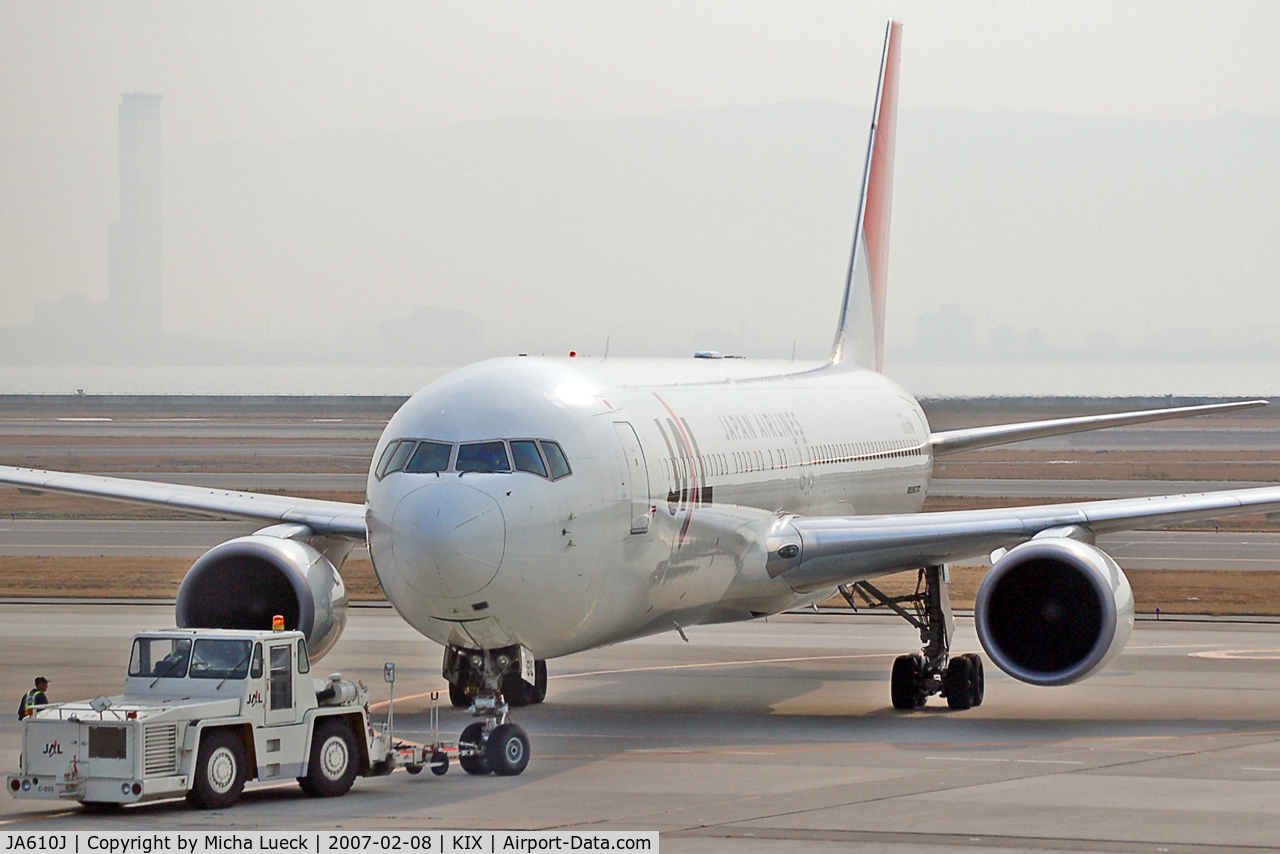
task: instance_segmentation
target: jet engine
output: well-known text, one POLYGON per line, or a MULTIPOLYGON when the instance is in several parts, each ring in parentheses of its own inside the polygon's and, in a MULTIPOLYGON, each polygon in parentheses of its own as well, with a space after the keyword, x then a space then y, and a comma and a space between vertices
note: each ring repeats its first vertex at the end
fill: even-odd
POLYGON ((1125 645, 1132 629, 1134 609, 1133 593, 1125 575, 1110 556, 1090 544, 1065 537, 1037 538, 1014 547, 998 559, 982 581, 975 602, 975 625, 983 648, 998 667, 1018 680, 1037 685, 1064 685, 1083 679, 1106 665, 1125 645))
MULTIPOLYGON (((347 597, 344 584, 330 556, 340 564, 352 546, 340 542, 322 553, 310 541, 271 534, 268 530, 227 541, 206 552, 193 564, 181 583, 176 602, 176 620, 178 627, 248 629, 271 629, 273 616, 282 614, 286 629, 305 632, 310 660, 317 661, 335 644, 346 624, 347 597)), ((286 533, 297 534, 299 526, 288 526, 286 533)))

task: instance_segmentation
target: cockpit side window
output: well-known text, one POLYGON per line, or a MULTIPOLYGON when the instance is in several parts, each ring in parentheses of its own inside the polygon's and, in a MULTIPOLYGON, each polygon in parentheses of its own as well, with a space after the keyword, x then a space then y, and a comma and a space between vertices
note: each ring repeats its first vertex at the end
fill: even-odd
POLYGON ((512 440, 510 444, 516 470, 535 474, 542 477, 548 477, 547 469, 542 457, 538 450, 536 442, 529 440, 512 440))
POLYGON ((392 457, 400 443, 394 441, 387 444, 385 449, 375 471, 376 477, 380 479, 385 475, 388 466, 392 457))
POLYGON ((383 460, 380 464, 377 475, 380 479, 389 473, 401 470, 412 452, 416 443, 411 440, 399 442, 389 454, 384 452, 383 460))
POLYGON ((484 442, 463 444, 459 446, 456 468, 459 472, 511 472, 511 467, 507 455, 505 443, 501 441, 484 442))
POLYGON ((556 442, 541 440, 540 445, 545 455, 550 468, 551 479, 555 480, 572 473, 567 460, 560 446, 556 442))
POLYGON ((452 448, 452 444, 428 441, 422 441, 405 467, 406 472, 416 473, 429 472, 440 472, 448 469, 452 448))

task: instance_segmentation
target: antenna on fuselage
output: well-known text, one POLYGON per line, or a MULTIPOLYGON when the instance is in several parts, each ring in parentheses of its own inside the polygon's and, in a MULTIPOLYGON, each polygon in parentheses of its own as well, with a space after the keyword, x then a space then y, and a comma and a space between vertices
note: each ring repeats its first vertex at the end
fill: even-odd
POLYGON ((879 371, 882 367, 890 217, 902 23, 890 20, 887 25, 876 97, 872 117, 854 235, 840 316, 829 364, 838 365, 847 361, 879 371))

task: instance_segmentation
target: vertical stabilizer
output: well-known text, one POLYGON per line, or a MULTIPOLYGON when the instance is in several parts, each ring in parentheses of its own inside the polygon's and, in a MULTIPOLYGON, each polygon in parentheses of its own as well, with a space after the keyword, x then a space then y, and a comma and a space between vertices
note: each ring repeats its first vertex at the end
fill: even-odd
POLYGON ((858 212, 841 313, 830 360, 832 365, 848 362, 878 370, 882 369, 895 134, 896 129, 900 51, 902 24, 891 20, 887 27, 860 196, 858 212))

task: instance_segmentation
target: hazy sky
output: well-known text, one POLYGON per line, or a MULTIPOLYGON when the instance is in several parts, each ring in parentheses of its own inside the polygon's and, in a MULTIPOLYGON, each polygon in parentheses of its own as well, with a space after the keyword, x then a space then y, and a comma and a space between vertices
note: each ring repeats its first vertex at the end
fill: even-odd
MULTIPOLYGON (((689 2, 331 3, 317 2, 0 2, 0 299, 5 307, 0 325, 29 321, 32 304, 71 289, 105 297, 106 224, 116 218, 116 110, 122 90, 162 92, 165 151, 231 141, 289 143, 320 131, 441 127, 509 116, 587 119, 811 100, 865 106, 871 97, 885 19, 891 15, 905 22, 901 107, 988 111, 1036 111, 1090 117, 1199 120, 1232 110, 1280 117, 1280 4, 1272 2, 1200 3, 1154 2, 689 2)), ((181 280, 183 272, 165 269, 168 284, 181 280)))
POLYGON ((510 115, 591 117, 810 99, 862 104, 879 55, 878 34, 890 14, 907 26, 901 106, 986 110, 1036 110, 1088 116, 1195 119, 1226 109, 1280 115, 1280 5, 1273 2, 854 2, 402 2, 26 2, 0 2, 0 126, 5 136, 54 137, 112 131, 117 93, 137 89, 164 92, 167 141, 289 138, 320 129, 422 127, 510 115))

